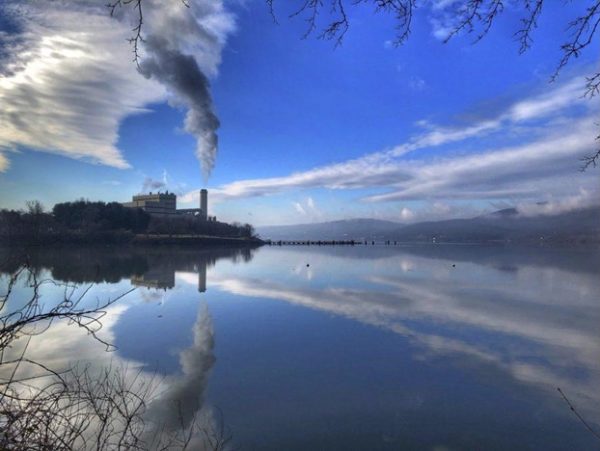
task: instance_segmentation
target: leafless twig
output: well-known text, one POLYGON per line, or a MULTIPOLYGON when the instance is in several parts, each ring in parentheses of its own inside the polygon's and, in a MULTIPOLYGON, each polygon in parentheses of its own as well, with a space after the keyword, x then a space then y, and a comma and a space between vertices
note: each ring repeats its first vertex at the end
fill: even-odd
POLYGON ((557 390, 560 394, 569 407, 570 409, 591 434, 593 434, 600 441, 600 434, 593 429, 581 415, 563 392, 560 387, 557 387, 557 390))

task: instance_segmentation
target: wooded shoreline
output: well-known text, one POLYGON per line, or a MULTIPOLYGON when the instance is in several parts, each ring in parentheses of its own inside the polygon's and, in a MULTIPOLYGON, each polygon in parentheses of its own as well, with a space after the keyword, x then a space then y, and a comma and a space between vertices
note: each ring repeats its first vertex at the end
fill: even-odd
POLYGON ((25 246, 44 247, 59 244, 96 244, 105 245, 118 244, 138 246, 161 245, 217 246, 243 246, 257 247, 268 243, 256 237, 229 237, 205 235, 196 235, 188 234, 184 235, 152 234, 137 234, 125 231, 85 232, 72 231, 65 233, 40 235, 33 237, 29 235, 17 235, 0 237, 0 246, 25 246))

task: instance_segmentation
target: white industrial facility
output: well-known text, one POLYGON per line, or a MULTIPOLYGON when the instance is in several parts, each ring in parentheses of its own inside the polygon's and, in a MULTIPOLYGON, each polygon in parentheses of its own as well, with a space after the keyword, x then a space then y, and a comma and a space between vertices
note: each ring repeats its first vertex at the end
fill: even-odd
POLYGON ((177 197, 175 193, 163 192, 133 195, 131 202, 123 203, 123 206, 130 208, 139 208, 152 215, 159 216, 190 215, 198 218, 204 221, 217 221, 215 216, 208 216, 208 191, 205 189, 200 189, 200 208, 182 209, 177 209, 176 206, 177 197))

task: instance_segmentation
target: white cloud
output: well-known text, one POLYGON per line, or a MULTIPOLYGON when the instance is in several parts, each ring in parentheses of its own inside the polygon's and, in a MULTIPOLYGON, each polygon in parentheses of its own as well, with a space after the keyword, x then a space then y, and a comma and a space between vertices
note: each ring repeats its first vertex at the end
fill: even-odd
POLYGON ((546 116, 569 106, 574 103, 581 103, 586 102, 582 95, 585 84, 585 79, 579 77, 575 77, 563 85, 549 92, 544 93, 531 99, 527 99, 517 103, 511 107, 507 115, 511 120, 516 122, 546 116))
POLYGON ((565 186, 556 182, 562 177, 572 175, 574 180, 587 185, 597 185, 589 175, 577 173, 578 157, 586 153, 594 144, 595 125, 592 118, 584 121, 577 122, 569 127, 570 133, 561 132, 535 142, 488 152, 482 152, 468 156, 442 159, 438 161, 414 163, 410 165, 397 165, 398 172, 406 174, 403 181, 394 184, 391 192, 370 196, 366 200, 375 202, 401 200, 432 199, 482 199, 512 197, 543 197, 549 192, 558 195, 568 193, 573 189, 579 190, 579 186, 565 186))
POLYGON ((66 9, 40 2, 19 7, 24 28, 17 54, 13 53, 0 77, 0 121, 3 125, 0 129, 0 148, 11 149, 22 147, 53 153, 119 168, 126 168, 130 166, 116 146, 119 124, 124 117, 144 111, 142 106, 164 98, 164 90, 157 84, 146 80, 138 74, 131 60, 130 48, 125 41, 131 32, 129 28, 107 17, 106 11, 66 9))
POLYGON ((400 216, 403 221, 409 221, 415 218, 415 213, 409 209, 405 207, 401 209, 400 216))
POLYGON ((0 153, 0 172, 4 172, 9 168, 10 164, 9 160, 8 159, 4 154, 0 153))
POLYGON ((451 6, 457 2, 457 0, 432 0, 432 7, 433 11, 442 10, 451 6))
POLYGON ((421 91, 427 87, 427 83, 426 82, 423 78, 417 77, 413 77, 409 80, 408 84, 411 89, 417 91, 421 91))
MULTIPOLYGON (((299 189, 318 188, 341 189, 388 188, 388 192, 370 195, 363 199, 368 202, 408 200, 507 199, 541 199, 551 194, 558 197, 572 195, 582 188, 592 192, 598 191, 598 184, 592 174, 578 173, 579 159, 593 148, 596 134, 594 120, 596 112, 591 102, 587 102, 577 94, 583 84, 581 77, 576 77, 561 85, 554 85, 547 91, 514 103, 494 117, 454 128, 436 126, 428 122, 420 122, 424 132, 391 149, 370 154, 351 160, 279 177, 235 181, 212 190, 212 197, 216 202, 230 199, 263 196, 299 189), (415 151, 468 142, 472 150, 470 154, 415 158, 415 151), (499 138, 516 132, 524 137, 521 144, 499 148, 477 143, 477 139, 493 134, 499 138)), ((184 197, 194 201, 198 192, 190 192, 184 197)))
POLYGON ((307 214, 306 211, 302 205, 298 202, 293 202, 294 209, 301 215, 305 216, 307 214))
POLYGON ((166 99, 188 109, 184 128, 198 139, 197 154, 206 172, 210 172, 216 157, 218 120, 212 111, 208 77, 216 75, 226 37, 234 28, 233 17, 225 11, 222 1, 192 0, 186 3, 145 0, 143 38, 139 71, 133 60, 132 49, 127 40, 131 37, 135 11, 132 5, 116 8, 115 18, 110 17, 109 10, 104 4, 88 0, 23 2, 11 0, 2 5, 0 11, 18 22, 18 34, 0 34, 3 48, 0 75, 0 123, 0 149, 25 148, 52 153, 118 168, 129 168, 128 160, 117 147, 119 125, 125 117, 146 111, 144 105, 166 99))
POLYGON ((550 215, 554 215, 580 208, 588 207, 592 205, 597 205, 599 201, 598 197, 598 193, 593 193, 584 189, 580 189, 578 193, 563 198, 555 199, 551 197, 542 202, 530 203, 519 203, 517 206, 519 213, 528 216, 550 215))
POLYGON ((316 204, 313 198, 309 196, 303 201, 296 201, 292 202, 293 205, 296 212, 309 220, 313 221, 318 219, 322 219, 322 215, 321 211, 317 208, 316 204))

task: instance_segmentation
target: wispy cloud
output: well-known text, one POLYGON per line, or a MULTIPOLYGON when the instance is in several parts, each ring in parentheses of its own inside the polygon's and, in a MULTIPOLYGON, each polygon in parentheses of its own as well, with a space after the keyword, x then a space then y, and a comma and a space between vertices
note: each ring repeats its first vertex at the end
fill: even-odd
POLYGON ((142 112, 145 104, 162 99, 165 93, 159 85, 141 78, 131 61, 130 49, 124 43, 131 30, 107 17, 106 11, 81 10, 77 7, 64 9, 53 3, 37 2, 11 7, 18 9, 23 31, 19 41, 12 41, 12 50, 3 63, 7 66, 0 77, 0 123, 0 148, 26 148, 53 153, 119 168, 126 168, 130 166, 116 146, 119 123, 126 116, 142 112))
POLYGON ((0 172, 5 172, 9 167, 10 163, 8 159, 4 154, 0 153, 0 172))
MULTIPOLYGON (((580 157, 588 153, 594 145, 595 128, 594 119, 595 110, 591 103, 580 97, 582 81, 578 76, 542 93, 513 103, 494 117, 458 127, 442 127, 427 123, 426 131, 389 150, 368 154, 360 158, 290 174, 286 176, 235 181, 212 190, 213 201, 270 195, 292 190, 315 188, 342 189, 378 189, 378 193, 365 196, 363 200, 367 202, 383 202, 404 200, 515 199, 543 199, 550 195, 556 196, 571 195, 583 188, 593 192, 598 188, 593 174, 581 174, 577 171, 580 157), (417 151, 433 149, 452 144, 457 145, 468 144, 471 151, 460 155, 436 152, 436 156, 418 157, 417 151), (521 139, 518 144, 500 147, 490 144, 490 138, 496 136, 500 138, 518 133, 521 139), (381 193, 382 188, 389 190, 381 193)), ((195 191, 184 197, 191 200, 197 196, 195 191)))
POLYGON ((411 89, 416 91, 420 91, 424 90, 427 86, 427 85, 426 81, 422 78, 418 77, 413 77, 409 80, 408 84, 411 89))
POLYGON ((142 191, 145 192, 149 190, 157 190, 165 188, 167 186, 165 182, 161 180, 157 180, 153 179, 150 177, 146 177, 143 183, 142 187, 142 191))
POLYGON ((593 193, 585 189, 581 189, 576 194, 557 199, 551 197, 544 202, 530 203, 521 203, 517 205, 518 210, 522 215, 529 216, 550 215, 554 215, 573 210, 598 204, 598 193, 593 193))
POLYGON ((307 214, 306 211, 302 205, 298 202, 293 202, 294 210, 295 208, 296 212, 303 216, 307 214))
POLYGON ((367 201, 375 202, 401 200, 432 199, 480 199, 542 197, 549 193, 559 195, 567 191, 568 187, 557 185, 557 180, 568 175, 576 175, 582 183, 588 184, 591 179, 590 175, 577 173, 577 157, 583 154, 594 145, 595 124, 592 118, 571 125, 569 133, 555 133, 549 137, 526 144, 455 158, 445 158, 438 161, 424 162, 413 162, 409 165, 397 165, 398 174, 402 174, 404 180, 398 183, 391 183, 392 191, 367 197, 367 201))
POLYGON ((86 1, 57 2, 9 0, 0 7, 0 11, 16 22, 18 33, 0 33, 0 103, 2 107, 0 114, 0 149, 32 149, 119 168, 129 168, 128 160, 117 147, 119 125, 125 117, 145 111, 145 104, 167 100, 188 110, 184 128, 198 139, 197 154, 207 174, 215 163, 218 121, 212 110, 208 79, 216 74, 227 35, 233 30, 233 17, 224 10, 223 1, 192 0, 188 3, 147 0, 144 20, 144 39, 141 50, 140 69, 135 65, 127 39, 131 37, 132 7, 117 8, 115 18, 111 18, 105 4, 86 1))
POLYGON ((154 179, 151 177, 145 177, 142 187, 142 191, 145 192, 149 190, 157 190, 167 188, 168 184, 168 174, 166 170, 163 170, 162 178, 160 180, 154 179))
POLYGON ((313 220, 318 219, 322 217, 321 211, 317 208, 316 203, 313 198, 309 196, 305 200, 301 201, 295 201, 292 203, 295 211, 302 216, 309 219, 313 220))

